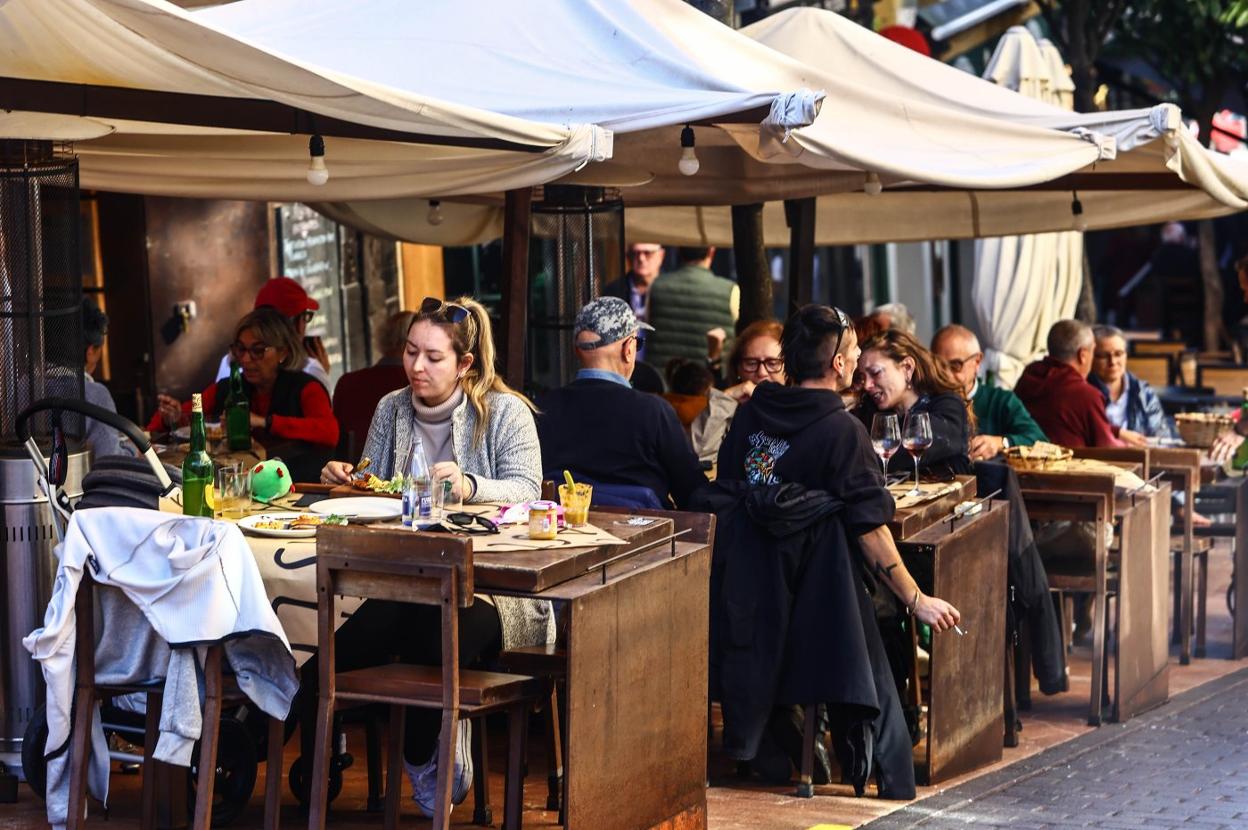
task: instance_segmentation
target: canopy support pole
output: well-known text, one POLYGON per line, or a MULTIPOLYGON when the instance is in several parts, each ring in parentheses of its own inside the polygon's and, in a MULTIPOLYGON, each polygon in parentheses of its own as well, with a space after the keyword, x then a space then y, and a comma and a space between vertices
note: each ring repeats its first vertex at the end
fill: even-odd
POLYGON ((523 390, 525 378, 526 335, 529 294, 529 269, 528 265, 531 225, 532 187, 506 191, 504 211, 503 262, 504 272, 501 279, 502 367, 504 379, 514 389, 523 390))
POLYGON ((790 310, 795 311, 802 306, 813 302, 813 277, 815 238, 816 199, 812 198, 790 199, 784 201, 786 221, 790 231, 789 274, 788 298, 790 310))
POLYGON ((741 298, 740 315, 736 325, 738 333, 753 322, 774 316, 772 282, 764 248, 763 221, 763 203, 731 206, 734 257, 741 298))

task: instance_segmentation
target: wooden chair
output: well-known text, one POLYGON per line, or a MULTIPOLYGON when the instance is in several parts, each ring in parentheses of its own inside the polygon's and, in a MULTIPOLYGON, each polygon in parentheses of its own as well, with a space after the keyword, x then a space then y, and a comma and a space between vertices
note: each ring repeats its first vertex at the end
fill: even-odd
POLYGON ((546 809, 558 812, 560 826, 566 823, 565 801, 563 797, 564 765, 567 754, 563 738, 566 733, 562 726, 559 688, 567 682, 567 651, 558 642, 529 647, 520 647, 501 652, 495 663, 504 671, 533 676, 541 679, 547 687, 546 701, 541 707, 546 722, 548 789, 546 809))
POLYGON ((1144 354, 1132 356, 1126 365, 1129 371, 1152 386, 1158 388, 1170 387, 1174 373, 1174 356, 1167 354, 1144 354))
MULTIPOLYGON (((67 821, 67 830, 76 830, 86 824, 85 813, 92 719, 97 698, 137 693, 146 694, 146 711, 141 799, 141 827, 147 830, 157 827, 158 800, 161 790, 165 788, 173 803, 163 805, 167 811, 181 809, 183 791, 179 780, 160 775, 160 765, 153 756, 159 736, 162 692, 147 685, 105 685, 95 683, 94 582, 88 570, 84 575, 75 599, 76 632, 75 637, 76 679, 70 749, 70 788, 67 821)), ((242 699, 241 692, 222 675, 223 647, 218 644, 208 647, 204 668, 205 694, 194 814, 191 826, 194 830, 208 830, 211 826, 222 703, 228 699, 242 699)), ((275 830, 279 826, 282 774, 282 750, 285 736, 283 721, 270 718, 268 726, 267 774, 263 826, 266 830, 275 830)))
POLYGON ((1210 388, 1218 395, 1231 396, 1240 396, 1248 384, 1248 366, 1226 363, 1200 363, 1197 368, 1197 385, 1210 388))
POLYGON ((1102 529, 1114 521, 1115 490, 1112 476, 1105 474, 1048 474, 1041 472, 1019 471, 1020 487, 1032 521, 1092 522, 1095 526, 1094 546, 1090 557, 1077 568, 1058 571, 1046 560, 1050 589, 1062 599, 1061 630, 1063 649, 1069 646, 1070 628, 1064 597, 1066 593, 1086 593, 1092 596, 1093 644, 1089 717, 1089 725, 1098 726, 1102 723, 1103 698, 1107 690, 1105 659, 1109 629, 1108 600, 1116 589, 1109 573, 1111 558, 1102 529))
MULTIPOLYGON (((325 826, 333 712, 338 699, 389 704, 390 712, 385 827, 392 830, 398 826, 403 777, 402 751, 405 706, 439 708, 442 714, 438 756, 437 795, 432 827, 449 828, 455 745, 454 732, 461 717, 477 718, 501 710, 509 714, 509 752, 503 827, 520 828, 523 810, 523 764, 528 709, 547 691, 540 680, 527 676, 460 669, 458 657, 458 610, 473 603, 472 540, 443 534, 415 533, 409 530, 363 530, 345 527, 321 527, 317 539, 319 689, 312 794, 308 828, 319 830, 325 826), (335 672, 335 597, 340 595, 437 605, 441 608, 442 666, 391 664, 340 673, 335 672)), ((485 758, 479 759, 477 795, 484 791, 485 758)))
POLYGON ((1190 664, 1192 653, 1193 609, 1193 588, 1195 593, 1196 657, 1205 657, 1208 553, 1212 546, 1210 539, 1195 537, 1193 521, 1196 494, 1200 486, 1200 450, 1156 447, 1149 451, 1151 468, 1172 484, 1173 491, 1185 493, 1178 527, 1171 534, 1171 550, 1174 556, 1174 636, 1180 647, 1180 664, 1190 664))

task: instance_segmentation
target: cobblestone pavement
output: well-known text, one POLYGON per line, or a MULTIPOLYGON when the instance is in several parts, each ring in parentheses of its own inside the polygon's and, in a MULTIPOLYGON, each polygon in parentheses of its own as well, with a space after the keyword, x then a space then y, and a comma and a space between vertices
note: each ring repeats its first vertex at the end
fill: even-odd
POLYGON ((863 826, 871 830, 938 830, 970 827, 1028 829, 1089 827, 1128 830, 1155 828, 1248 828, 1248 668, 1226 676, 1172 699, 1168 704, 1122 725, 1108 725, 996 772, 918 802, 863 826))

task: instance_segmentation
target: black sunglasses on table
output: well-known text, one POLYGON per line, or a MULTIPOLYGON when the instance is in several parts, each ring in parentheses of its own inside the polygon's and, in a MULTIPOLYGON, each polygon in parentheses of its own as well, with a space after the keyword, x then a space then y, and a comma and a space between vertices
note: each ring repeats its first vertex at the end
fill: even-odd
POLYGON ((460 305, 446 302, 438 298, 432 297, 426 297, 422 302, 420 308, 420 314, 439 318, 452 324, 458 324, 468 317, 469 313, 468 309, 460 305))
POLYGON ((497 523, 484 516, 466 512, 456 512, 445 515, 446 522, 455 527, 449 529, 471 534, 481 535, 490 534, 496 534, 500 532, 497 523))

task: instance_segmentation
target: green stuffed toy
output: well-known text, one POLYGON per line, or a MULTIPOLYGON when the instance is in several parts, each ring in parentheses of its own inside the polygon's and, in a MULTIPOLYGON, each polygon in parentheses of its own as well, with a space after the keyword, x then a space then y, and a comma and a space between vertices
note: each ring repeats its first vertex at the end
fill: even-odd
POLYGON ((254 500, 267 504, 286 495, 291 492, 293 483, 291 475, 286 465, 279 459, 273 459, 260 462, 252 469, 251 482, 251 493, 254 500))

